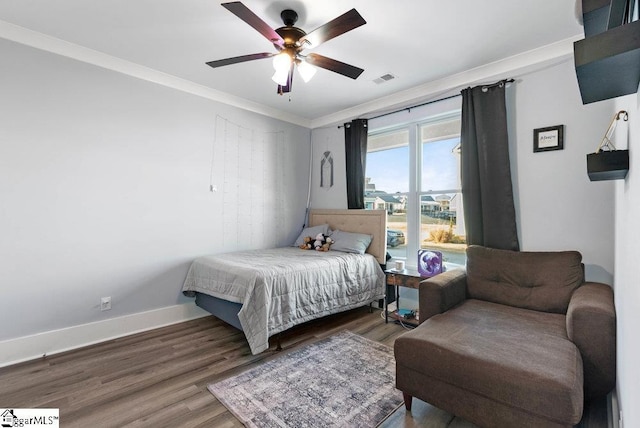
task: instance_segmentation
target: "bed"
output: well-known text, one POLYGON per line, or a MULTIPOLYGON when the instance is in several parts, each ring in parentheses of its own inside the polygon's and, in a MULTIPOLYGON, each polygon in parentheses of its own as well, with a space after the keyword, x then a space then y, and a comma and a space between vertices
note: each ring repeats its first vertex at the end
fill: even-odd
POLYGON ((215 316, 243 331, 253 354, 257 354, 269 348, 269 337, 304 322, 369 304, 383 298, 385 293, 384 273, 380 265, 386 264, 386 212, 382 210, 312 210, 309 214, 308 227, 313 228, 328 224, 330 229, 345 232, 349 235, 360 234, 373 236, 365 254, 329 250, 325 252, 288 247, 263 250, 252 250, 200 257, 192 262, 182 289, 186 296, 195 297, 195 303, 215 316))

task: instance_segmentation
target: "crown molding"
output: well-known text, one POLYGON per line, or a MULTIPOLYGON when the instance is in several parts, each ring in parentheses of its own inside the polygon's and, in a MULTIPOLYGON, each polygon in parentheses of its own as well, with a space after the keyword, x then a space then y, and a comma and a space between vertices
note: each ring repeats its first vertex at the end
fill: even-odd
POLYGON ((338 124, 360 117, 373 116, 377 113, 391 111, 395 108, 401 108, 439 97, 444 93, 449 93, 460 90, 471 85, 484 83, 505 78, 514 78, 570 59, 573 55, 573 42, 583 38, 583 34, 575 36, 472 69, 402 91, 328 115, 311 120, 311 129, 338 124))
POLYGON ((339 124, 357 117, 365 117, 426 101, 471 85, 508 77, 517 77, 567 60, 573 57, 573 43, 583 38, 581 34, 491 63, 367 102, 362 104, 311 120, 263 105, 128 61, 13 24, 0 20, 0 37, 12 41, 134 77, 279 120, 312 129, 339 124))
POLYGON ((309 128, 312 122, 308 119, 294 115, 220 91, 162 72, 125 60, 35 31, 0 20, 0 37, 11 41, 94 65, 106 69, 134 77, 225 104, 304 127, 309 128))

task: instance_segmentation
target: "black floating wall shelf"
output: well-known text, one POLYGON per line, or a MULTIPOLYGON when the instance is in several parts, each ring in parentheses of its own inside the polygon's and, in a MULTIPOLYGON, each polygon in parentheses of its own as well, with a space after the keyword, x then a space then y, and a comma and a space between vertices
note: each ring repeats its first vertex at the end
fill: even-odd
POLYGON ((623 19, 620 11, 628 6, 630 0, 583 0, 583 16, 586 38, 574 43, 574 57, 576 72, 583 103, 586 104, 629 94, 637 92, 640 81, 640 21, 635 21, 620 25, 623 19))
POLYGON ((628 173, 629 167, 629 150, 614 150, 612 151, 603 151, 596 153, 587 154, 587 170, 590 181, 614 180, 619 179, 624 179, 628 173))

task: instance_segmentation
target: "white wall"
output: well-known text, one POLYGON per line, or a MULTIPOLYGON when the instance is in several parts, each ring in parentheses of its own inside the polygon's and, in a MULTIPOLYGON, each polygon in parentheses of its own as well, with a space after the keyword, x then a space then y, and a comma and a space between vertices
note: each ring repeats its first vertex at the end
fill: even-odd
POLYGON ((640 341, 638 340, 640 328, 640 290, 638 265, 640 256, 640 170, 640 98, 635 94, 618 99, 616 104, 617 110, 626 110, 629 114, 629 124, 619 123, 614 141, 618 149, 630 149, 630 169, 626 179, 616 181, 616 225, 615 296, 617 316, 617 362, 618 378, 617 388, 624 428, 640 426, 640 366, 637 359, 640 354, 640 341))
POLYGON ((310 130, 66 58, 0 39, 2 62, 0 69, 0 280, 1 284, 0 341, 185 303, 193 304, 179 292, 191 260, 201 255, 248 248, 262 248, 292 243, 302 224, 307 197, 310 130), (112 296, 112 311, 101 312, 98 308, 101 296, 112 296), (210 176, 219 191, 209 192, 210 176))
POLYGON ((348 206, 347 202, 346 181, 346 165, 344 139, 344 129, 337 126, 321 128, 312 129, 312 149, 313 153, 312 170, 312 187, 310 205, 313 208, 340 209, 346 209, 348 206), (320 188, 320 163, 325 151, 330 151, 334 160, 334 186, 320 188))
POLYGON ((517 78, 517 82, 508 91, 508 113, 510 120, 510 149, 521 249, 530 251, 575 249, 582 253, 588 279, 612 284, 614 263, 614 185, 611 181, 589 182, 586 169, 586 154, 594 152, 604 135, 614 111, 613 101, 604 101, 587 105, 582 104, 579 92, 573 62, 568 61, 561 64, 517 78), (533 129, 564 124, 564 150, 533 153, 533 129))

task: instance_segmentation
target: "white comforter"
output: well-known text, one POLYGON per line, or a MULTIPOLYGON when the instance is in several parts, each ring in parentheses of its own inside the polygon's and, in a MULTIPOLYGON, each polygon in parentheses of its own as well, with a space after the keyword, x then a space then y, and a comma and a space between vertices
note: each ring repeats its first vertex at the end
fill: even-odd
POLYGON ((245 251, 198 258, 192 263, 183 287, 183 293, 188 296, 194 296, 196 291, 227 300, 243 304, 238 316, 253 354, 259 353, 267 349, 269 336, 306 321, 357 307, 384 297, 384 273, 375 258, 370 255, 349 254, 336 251, 321 252, 288 247, 274 249, 245 251))

